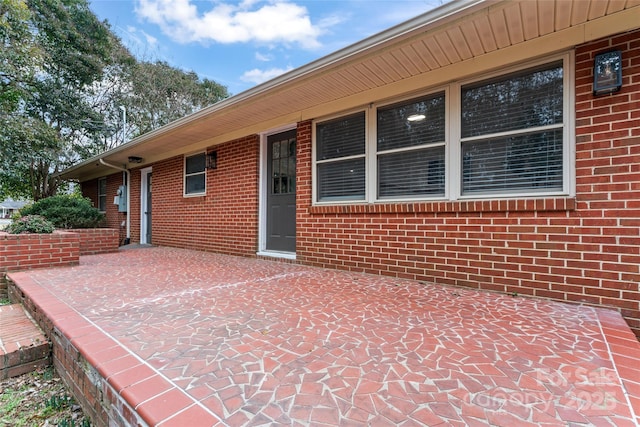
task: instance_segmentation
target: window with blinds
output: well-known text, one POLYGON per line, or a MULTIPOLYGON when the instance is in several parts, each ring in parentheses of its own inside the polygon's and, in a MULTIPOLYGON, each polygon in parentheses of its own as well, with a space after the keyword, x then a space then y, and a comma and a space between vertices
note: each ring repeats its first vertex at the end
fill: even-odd
POLYGON ((563 72, 562 63, 555 63, 540 69, 535 69, 494 80, 482 82, 461 88, 461 98, 462 195, 559 190, 563 189, 563 72))
POLYGON ((317 200, 322 201, 349 200, 365 200, 365 181, 366 177, 365 162, 365 145, 366 141, 365 120, 365 112, 361 112, 347 116, 316 124, 316 154, 317 200))
POLYGON ((573 82, 573 58, 569 52, 542 63, 514 68, 500 76, 450 83, 436 92, 389 104, 372 105, 360 112, 314 123, 315 181, 314 186, 315 202, 379 202, 393 200, 452 200, 494 197, 531 197, 551 195, 572 194, 573 172, 568 156, 573 133, 573 102, 566 102, 573 82))
POLYGON ((185 170, 184 179, 184 196, 198 195, 206 194, 206 154, 204 153, 197 154, 185 157, 184 172, 185 170))
POLYGON ((377 190, 379 199, 445 196, 445 96, 443 92, 426 98, 413 100, 377 109, 377 190))

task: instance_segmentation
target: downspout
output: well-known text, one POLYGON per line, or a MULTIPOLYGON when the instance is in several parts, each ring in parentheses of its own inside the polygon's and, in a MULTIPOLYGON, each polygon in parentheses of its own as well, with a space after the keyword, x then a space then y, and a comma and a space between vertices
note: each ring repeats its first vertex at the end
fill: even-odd
POLYGON ((127 168, 117 166, 106 162, 100 157, 99 163, 107 167, 123 171, 124 174, 126 174, 126 181, 122 184, 126 185, 127 193, 127 197, 126 228, 126 244, 130 243, 130 219, 131 215, 130 206, 130 196, 131 192, 130 183, 131 183, 130 176, 130 172, 127 168))

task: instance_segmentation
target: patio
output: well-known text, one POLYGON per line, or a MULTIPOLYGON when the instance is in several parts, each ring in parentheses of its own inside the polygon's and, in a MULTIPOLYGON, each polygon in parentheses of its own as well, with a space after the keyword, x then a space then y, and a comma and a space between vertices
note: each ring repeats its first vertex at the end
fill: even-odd
POLYGON ((251 425, 431 425, 557 426, 562 425, 635 426, 640 419, 640 345, 617 312, 376 276, 320 269, 284 263, 160 247, 121 250, 117 253, 81 257, 80 266, 12 273, 10 277, 23 294, 79 352, 101 378, 88 377, 121 400, 120 421, 110 412, 114 425, 137 420, 152 425, 170 426, 251 425))

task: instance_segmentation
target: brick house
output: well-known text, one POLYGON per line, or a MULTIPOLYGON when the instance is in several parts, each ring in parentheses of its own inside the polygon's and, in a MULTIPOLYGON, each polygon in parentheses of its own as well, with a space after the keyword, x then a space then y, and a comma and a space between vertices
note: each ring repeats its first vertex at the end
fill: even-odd
POLYGON ((123 240, 254 257, 294 260, 298 263, 610 307, 620 310, 632 329, 640 336, 640 6, 639 2, 565 1, 461 1, 453 2, 186 117, 64 171, 63 177, 81 181, 83 193, 106 211, 110 225, 121 229, 123 240), (119 212, 112 199, 124 181, 128 187, 128 213, 119 212))

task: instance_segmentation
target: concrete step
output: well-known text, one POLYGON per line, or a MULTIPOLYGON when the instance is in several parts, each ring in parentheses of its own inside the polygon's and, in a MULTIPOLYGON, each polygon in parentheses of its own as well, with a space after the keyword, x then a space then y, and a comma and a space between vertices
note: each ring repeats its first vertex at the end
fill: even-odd
POLYGON ((24 374, 35 370, 41 367, 48 366, 51 362, 51 345, 46 337, 20 304, 0 305, 0 380, 24 374))

